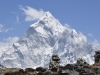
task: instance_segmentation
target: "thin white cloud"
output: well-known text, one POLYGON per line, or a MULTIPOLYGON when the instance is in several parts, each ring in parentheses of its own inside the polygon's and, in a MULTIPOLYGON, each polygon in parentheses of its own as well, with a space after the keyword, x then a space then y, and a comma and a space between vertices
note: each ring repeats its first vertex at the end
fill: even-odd
POLYGON ((16 12, 11 12, 16 15, 16 22, 13 23, 15 24, 16 23, 20 23, 19 18, 19 17, 16 12))
POLYGON ((79 36, 83 38, 82 39, 86 42, 87 42, 87 37, 85 35, 84 36, 82 32, 79 32, 79 36))
POLYGON ((24 7, 20 6, 19 6, 21 10, 23 10, 26 16, 26 19, 24 20, 28 21, 32 21, 37 20, 45 14, 45 11, 41 10, 43 9, 38 10, 34 8, 27 6, 24 7))
POLYGON ((66 23, 64 26, 70 28, 70 25, 66 23))
MULTIPOLYGON (((14 36, 16 37, 12 37, 4 38, 2 42, 0 42, 0 50, 3 50, 1 52, 3 52, 7 49, 5 48, 9 48, 7 47, 11 45, 20 39, 18 38, 20 37, 14 36)), ((3 53, 1 53, 1 54, 2 54, 3 53)), ((0 56, 1 56, 1 55, 0 54, 0 56)))
POLYGON ((8 32, 9 30, 13 30, 13 28, 11 28, 5 29, 3 25, 4 24, 0 24, 0 32, 8 32))
POLYGON ((80 47, 82 47, 84 43, 82 41, 83 39, 86 43, 87 42, 86 38, 82 37, 84 35, 81 36, 72 38, 68 38, 69 41, 74 43, 75 44, 80 44, 80 47))
POLYGON ((0 42, 0 47, 5 47, 14 43, 17 41, 18 41, 19 37, 15 36, 16 37, 12 37, 4 38, 2 42, 0 42))
POLYGON ((17 13, 13 11, 10 13, 16 14, 17 14, 17 13))
POLYGON ((4 29, 4 32, 7 32, 14 29, 12 28, 8 28, 10 29, 4 29))
POLYGON ((89 32, 88 36, 93 37, 94 35, 90 33, 89 32))
POLYGON ((74 40, 70 39, 76 43, 81 43, 79 42, 83 40, 86 42, 87 42, 87 37, 85 35, 84 36, 82 32, 77 33, 74 29, 73 30, 70 25, 66 23, 66 24, 63 25, 68 29, 69 32, 72 32, 74 30, 74 34, 75 32, 77 36, 78 34, 79 38, 74 38, 74 40), (71 30, 72 30, 72 31, 71 31, 71 30), (80 41, 79 41, 79 40, 80 40, 80 41))
POLYGON ((21 23, 19 21, 19 17, 17 15, 16 17, 16 23, 21 23))
POLYGON ((100 50, 100 42, 99 41, 95 39, 92 43, 92 46, 95 51, 100 50))
POLYGON ((18 41, 19 37, 15 36, 16 37, 12 37, 4 38, 3 40, 4 42, 12 44, 13 43, 17 41, 18 41))

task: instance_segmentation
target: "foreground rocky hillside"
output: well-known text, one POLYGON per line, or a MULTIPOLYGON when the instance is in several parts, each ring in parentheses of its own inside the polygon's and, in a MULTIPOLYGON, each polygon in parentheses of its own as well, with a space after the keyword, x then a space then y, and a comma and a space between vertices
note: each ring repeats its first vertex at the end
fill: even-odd
POLYGON ((48 68, 38 67, 36 69, 30 68, 23 69, 17 68, 2 68, 1 73, 3 75, 100 75, 100 51, 96 51, 95 53, 94 60, 95 58, 95 63, 91 65, 87 64, 89 63, 87 62, 83 59, 81 58, 77 59, 77 62, 73 64, 66 64, 65 66, 61 66, 59 60, 60 62, 60 59, 58 55, 52 55, 52 58, 50 60, 49 67, 48 68))

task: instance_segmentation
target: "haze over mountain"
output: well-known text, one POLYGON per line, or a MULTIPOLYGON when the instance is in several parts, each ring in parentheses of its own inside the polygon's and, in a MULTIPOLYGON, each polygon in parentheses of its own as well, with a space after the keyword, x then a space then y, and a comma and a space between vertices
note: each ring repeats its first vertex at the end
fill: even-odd
POLYGON ((35 23, 31 25, 30 26, 29 28, 19 40, 8 47, 7 47, 1 51, 0 56, 0 64, 1 64, 7 67, 22 67, 20 68, 33 67, 42 66, 47 67, 49 66, 49 62, 52 55, 53 54, 58 54, 58 55, 61 59, 61 65, 66 65, 68 63, 75 63, 77 59, 77 58, 81 57, 85 59, 85 60, 91 64, 95 63, 93 61, 93 59, 94 51, 99 49, 100 48, 92 44, 90 44, 86 41, 85 37, 82 33, 78 33, 73 29, 69 27, 66 27, 60 24, 58 20, 54 18, 50 12, 46 12, 44 16, 43 16, 35 23))

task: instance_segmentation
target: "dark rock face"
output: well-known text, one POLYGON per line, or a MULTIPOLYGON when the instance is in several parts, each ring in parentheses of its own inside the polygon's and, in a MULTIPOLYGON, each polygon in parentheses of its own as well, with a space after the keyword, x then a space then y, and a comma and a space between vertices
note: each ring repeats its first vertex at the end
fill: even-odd
POLYGON ((45 70, 47 71, 43 72, 43 75, 52 75, 53 73, 53 72, 49 70, 45 70))
POLYGON ((78 72, 74 70, 65 69, 63 70, 62 71, 62 75, 79 75, 79 73, 78 72))
POLYGON ((95 73, 95 75, 100 75, 100 69, 97 69, 95 73))
POLYGON ((97 64, 100 64, 100 51, 95 51, 95 57, 94 55, 95 59, 95 63, 97 64))
POLYGON ((2 69, 0 67, 0 75, 2 75, 2 69))

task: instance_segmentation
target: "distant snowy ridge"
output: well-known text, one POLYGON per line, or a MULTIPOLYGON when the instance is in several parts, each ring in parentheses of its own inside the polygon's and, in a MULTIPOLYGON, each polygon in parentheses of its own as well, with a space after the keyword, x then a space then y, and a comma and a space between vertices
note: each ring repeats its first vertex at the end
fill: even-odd
POLYGON ((34 67, 41 66, 48 67, 50 59, 53 53, 54 54, 58 54, 61 60, 61 65, 66 65, 68 63, 75 63, 77 59, 77 58, 81 57, 85 59, 87 59, 85 60, 91 64, 94 63, 93 60, 94 51, 98 49, 91 44, 87 43, 85 39, 81 36, 79 36, 81 35, 74 30, 76 29, 70 29, 72 28, 65 27, 62 25, 60 23, 57 19, 54 18, 50 12, 46 12, 46 14, 42 17, 35 23, 30 26, 29 28, 19 40, 12 45, 7 48, 6 48, 5 52, 1 53, 0 60, 1 60, 0 63, 1 64, 7 67, 21 67, 19 68, 34 67))

